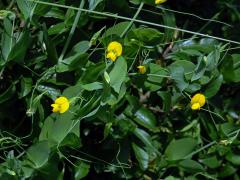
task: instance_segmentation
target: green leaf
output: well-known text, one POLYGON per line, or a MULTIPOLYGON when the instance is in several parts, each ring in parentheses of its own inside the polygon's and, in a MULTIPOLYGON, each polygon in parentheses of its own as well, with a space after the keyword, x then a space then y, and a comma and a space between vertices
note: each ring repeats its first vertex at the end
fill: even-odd
POLYGON ((33 9, 34 9, 36 3, 34 2, 22 0, 16 0, 17 2, 17 4, 20 10, 23 15, 25 20, 26 20, 32 17, 33 13, 33 9))
POLYGON ((107 29, 105 33, 104 32, 103 37, 105 37, 113 35, 121 36, 121 35, 128 26, 130 22, 126 21, 128 22, 122 22, 117 24, 112 27, 107 29))
POLYGON ((237 166, 239 166, 240 164, 240 155, 239 154, 235 154, 231 152, 230 152, 226 155, 226 159, 233 164, 237 166))
POLYGON ((88 60, 87 57, 89 56, 85 53, 78 53, 76 54, 71 56, 65 59, 59 63, 56 67, 56 71, 59 72, 63 72, 74 71, 72 70, 83 68, 86 64, 88 60))
POLYGON ((217 94, 223 82, 223 76, 221 73, 219 76, 208 84, 204 93, 204 95, 208 98, 212 97, 217 94))
POLYGON ((3 21, 4 30, 2 34, 1 42, 1 46, 2 54, 4 61, 7 61, 8 57, 13 45, 13 35, 14 25, 13 21, 15 18, 15 14, 13 18, 10 18, 9 12, 8 14, 7 12, 6 16, 3 21))
POLYGON ((62 141, 66 138, 68 134, 73 133, 78 137, 80 136, 79 130, 80 126, 80 120, 73 120, 74 116, 73 114, 68 111, 62 114, 53 114, 48 117, 44 122, 41 133, 40 132, 39 140, 48 140, 51 144, 49 145, 53 146, 56 145, 60 145, 62 141))
POLYGON ((21 98, 26 96, 31 92, 32 88, 32 78, 28 78, 22 77, 21 80, 21 90, 19 96, 21 98))
POLYGON ((198 57, 198 63, 193 75, 191 79, 191 81, 194 81, 200 79, 204 74, 206 70, 206 64, 204 60, 204 57, 200 57, 199 59, 198 57))
POLYGON ((95 82, 93 83, 82 85, 82 88, 88 91, 99 90, 99 89, 103 89, 103 84, 99 82, 95 82))
POLYGON ((25 29, 20 35, 20 36, 16 43, 11 50, 8 57, 8 61, 14 60, 14 61, 19 63, 23 63, 25 55, 27 51, 28 47, 30 44, 31 39, 29 30, 25 29))
POLYGON ((112 70, 109 74, 110 80, 110 85, 115 91, 115 92, 119 93, 120 91, 120 89, 126 78, 127 74, 127 64, 124 58, 123 57, 119 57, 116 61, 112 70))
POLYGON ((155 91, 161 88, 161 83, 162 83, 164 78, 161 76, 166 76, 169 74, 165 71, 167 70, 161 67, 161 66, 157 64, 149 63, 148 67, 149 71, 148 78, 147 76, 147 81, 144 81, 144 85, 152 91, 155 91))
POLYGON ((163 110, 168 112, 169 111, 170 111, 172 104, 172 96, 170 92, 164 91, 157 91, 158 97, 159 95, 162 99, 163 106, 162 108, 163 110))
POLYGON ((158 44, 163 41, 164 34, 155 29, 151 28, 147 28, 141 27, 142 28, 137 28, 130 31, 128 35, 128 39, 131 41, 133 40, 137 40, 139 43, 139 45, 146 45, 153 46, 158 44))
POLYGON ((151 136, 145 131, 141 129, 137 128, 136 128, 133 133, 134 133, 135 136, 139 138, 139 140, 141 140, 146 146, 150 148, 154 148, 151 138, 151 136))
POLYGON ((190 173, 203 172, 204 170, 203 166, 199 163, 195 161, 190 159, 185 159, 187 160, 182 160, 184 161, 179 162, 179 166, 181 167, 186 171, 190 173))
POLYGON ((189 84, 187 83, 189 82, 186 82, 184 74, 185 72, 183 67, 174 67, 173 66, 169 67, 170 69, 170 73, 171 77, 176 83, 176 85, 180 91, 182 91, 187 88, 189 84))
POLYGON ((134 143, 132 143, 132 146, 137 160, 138 160, 140 168, 143 170, 146 170, 148 168, 149 156, 147 152, 143 149, 138 146, 134 143))
POLYGON ((37 88, 38 91, 45 94, 53 100, 55 100, 58 96, 62 95, 61 94, 60 90, 54 87, 52 87, 49 85, 38 85, 37 88))
POLYGON ((57 34, 59 35, 67 31, 68 31, 68 29, 65 24, 66 23, 60 22, 62 23, 55 24, 51 26, 48 30, 48 35, 51 35, 49 36, 57 34))
POLYGON ((75 166, 74 170, 75 169, 74 179, 77 180, 84 179, 82 178, 86 177, 90 170, 90 166, 89 164, 82 161, 81 161, 75 166))
POLYGON ((8 89, 1 94, 0 95, 0 104, 1 104, 12 98, 13 95, 15 94, 16 90, 15 84, 13 84, 9 86, 8 89))
POLYGON ((156 119, 153 113, 146 108, 142 106, 142 107, 137 110, 134 114, 134 120, 138 123, 146 128, 150 129, 151 130, 157 129, 156 128, 156 123, 157 125, 156 119))
POLYGON ((197 144, 197 141, 195 139, 191 138, 181 138, 183 139, 174 140, 173 139, 167 147, 165 151, 165 155, 169 161, 174 161, 183 159, 188 155, 193 152, 197 144))
POLYGON ((102 63, 93 64, 87 67, 84 73, 79 81, 80 82, 82 82, 84 84, 95 82, 98 78, 100 74, 101 74, 105 67, 105 63, 100 62, 102 63))
POLYGON ((204 158, 206 159, 202 159, 199 161, 210 168, 214 169, 215 168, 219 168, 217 167, 221 166, 221 161, 218 160, 216 156, 211 156, 213 157, 204 158))
MULTIPOLYGON (((176 27, 176 22, 175 17, 173 13, 169 11, 164 11, 163 9, 163 19, 164 25, 171 27, 174 27, 172 28, 176 27)), ((165 42, 170 42, 174 40, 175 38, 174 36, 175 30, 167 28, 165 28, 164 38, 165 42)))
POLYGON ((43 166, 43 165, 47 163, 49 157, 50 151, 50 149, 48 145, 48 141, 41 141, 36 144, 35 144, 28 149, 27 151, 27 155, 29 160, 34 163, 34 168, 39 168, 43 166))

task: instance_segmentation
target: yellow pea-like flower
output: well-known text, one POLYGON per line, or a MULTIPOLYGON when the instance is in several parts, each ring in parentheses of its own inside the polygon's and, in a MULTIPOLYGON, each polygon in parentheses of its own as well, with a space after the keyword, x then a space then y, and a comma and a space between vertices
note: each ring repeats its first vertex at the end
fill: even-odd
POLYGON ((66 112, 69 108, 70 104, 68 99, 66 97, 60 96, 62 97, 57 98, 54 103, 55 104, 51 104, 51 107, 53 107, 52 112, 58 113, 56 112, 62 113, 66 112))
POLYGON ((199 93, 195 94, 191 99, 191 109, 194 110, 200 110, 201 107, 205 105, 206 101, 206 99, 204 95, 199 93))
POLYGON ((155 4, 158 5, 163 3, 167 1, 168 0, 155 0, 155 4))
POLYGON ((106 57, 111 60, 114 61, 120 56, 122 55, 122 48, 123 50, 122 46, 119 42, 115 41, 114 41, 110 43, 109 44, 107 48, 107 52, 106 57))
POLYGON ((141 74, 145 74, 146 70, 146 67, 142 65, 141 65, 136 68, 138 68, 138 72, 141 74))

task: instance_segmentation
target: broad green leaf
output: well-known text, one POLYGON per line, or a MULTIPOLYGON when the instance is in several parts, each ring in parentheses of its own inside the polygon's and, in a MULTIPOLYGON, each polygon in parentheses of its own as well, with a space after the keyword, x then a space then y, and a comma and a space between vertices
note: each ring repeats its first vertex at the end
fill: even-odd
POLYGON ((197 141, 195 139, 191 138, 181 138, 183 139, 173 140, 172 140, 165 150, 165 154, 166 158, 170 161, 174 161, 183 159, 191 153, 192 153, 195 148, 197 144, 197 141))
POLYGON ((87 57, 88 55, 85 53, 81 54, 83 53, 78 53, 76 54, 71 56, 65 59, 59 63, 56 67, 56 71, 59 72, 64 72, 71 71, 82 68, 85 66, 88 60, 87 57))
POLYGON ((168 68, 170 68, 170 73, 171 77, 176 83, 176 85, 180 91, 182 91, 187 88, 189 84, 188 85, 188 81, 187 83, 185 79, 184 72, 185 72, 183 67, 176 67, 172 66, 168 68))
POLYGON ((84 73, 80 79, 79 82, 82 82, 84 84, 95 82, 103 71, 105 67, 105 63, 104 63, 100 62, 102 63, 93 64, 85 68, 87 69, 84 72, 84 73))
POLYGON ((95 83, 86 84, 82 85, 82 88, 88 91, 99 90, 99 89, 103 89, 103 84, 99 82, 93 82, 95 83))
POLYGON ((27 151, 27 156, 30 161, 33 162, 34 166, 34 168, 39 168, 43 166, 43 165, 47 163, 50 153, 50 149, 48 143, 48 141, 41 141, 36 144, 32 145, 27 151))
POLYGON ((199 161, 210 168, 219 168, 217 167, 221 166, 221 161, 216 158, 218 157, 215 156, 211 156, 213 157, 208 157, 204 159, 202 159, 199 161))
POLYGON ((226 159, 233 164, 239 166, 240 164, 240 155, 238 154, 234 154, 233 152, 229 152, 226 156, 226 159))
POLYGON ((61 22, 62 23, 55 24, 51 26, 48 30, 48 35, 51 35, 49 36, 53 35, 58 34, 58 35, 63 33, 67 31, 68 31, 68 27, 66 27, 65 23, 61 22))
POLYGON ((14 61, 19 63, 23 63, 25 55, 26 55, 29 44, 30 46, 31 38, 29 30, 25 29, 20 35, 20 36, 16 43, 11 50, 8 57, 8 61, 14 60, 14 61))
POLYGON ((140 167, 142 170, 146 170, 148 168, 149 156, 147 152, 143 149, 139 147, 139 146, 134 143, 132 143, 132 146, 137 160, 138 160, 140 167))
POLYGON ((155 29, 151 28, 147 28, 142 27, 134 29, 128 33, 128 39, 131 41, 136 39, 139 44, 140 45, 146 45, 153 46, 158 44, 162 42, 163 40, 164 34, 155 29))
POLYGON ((31 1, 20 0, 16 0, 17 2, 17 4, 24 17, 25 21, 26 20, 32 17, 34 8, 35 8, 36 3, 31 1))
POLYGON ((223 166, 219 172, 218 171, 219 177, 220 178, 228 177, 234 174, 237 170, 237 168, 236 168, 230 164, 228 163, 224 165, 223 166))
POLYGON ((120 91, 120 89, 126 78, 127 74, 127 65, 126 61, 123 57, 119 57, 116 61, 112 70, 109 74, 110 80, 110 85, 115 91, 115 92, 119 93, 120 91))
POLYGON ((116 35, 121 36, 121 35, 127 27, 128 26, 130 22, 126 21, 128 22, 122 22, 117 24, 112 27, 107 29, 105 33, 104 32, 103 37, 111 36, 112 35, 116 35))
POLYGON ((152 91, 155 91, 161 88, 161 83, 163 82, 164 76, 166 76, 169 74, 166 71, 166 69, 162 68, 160 65, 151 63, 148 65, 149 73, 147 79, 147 81, 144 81, 144 85, 149 89, 152 91))
POLYGON ((217 94, 223 82, 223 76, 221 73, 219 76, 208 84, 204 93, 204 95, 208 98, 212 97, 217 94))
POLYGON ((48 117, 44 122, 41 133, 39 139, 40 140, 48 140, 51 144, 49 145, 53 146, 56 145, 60 145, 65 138, 71 133, 73 133, 78 137, 80 136, 79 131, 80 121, 79 119, 75 120, 72 119, 74 119, 74 115, 68 111, 62 114, 53 114, 48 117))
POLYGON ((90 42, 88 41, 81 41, 75 45, 74 46, 70 52, 68 56, 69 57, 76 54, 83 54, 87 52, 89 50, 90 46, 90 42))

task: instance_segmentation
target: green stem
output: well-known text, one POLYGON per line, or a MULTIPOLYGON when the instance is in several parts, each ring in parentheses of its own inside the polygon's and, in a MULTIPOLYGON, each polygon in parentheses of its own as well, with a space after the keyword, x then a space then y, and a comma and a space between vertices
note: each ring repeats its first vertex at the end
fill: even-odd
MULTIPOLYGON (((219 37, 213 36, 206 34, 204 34, 183 29, 159 24, 154 23, 141 20, 139 20, 135 19, 134 22, 136 22, 140 23, 157 27, 169 29, 175 30, 183 32, 190 34, 194 34, 198 36, 215 39, 222 41, 231 43, 240 45, 240 42, 235 41, 219 37)), ((80 11, 91 13, 100 15, 108 17, 116 18, 129 21, 133 20, 130 18, 113 14, 101 12, 90 10, 79 8, 63 5, 52 3, 40 1, 30 0, 27 1, 33 1, 37 3, 42 4, 54 6, 62 8, 67 8, 77 10, 82 10, 80 11)))
POLYGON ((59 62, 61 62, 63 59, 69 45, 73 35, 77 26, 82 10, 82 9, 84 5, 85 0, 82 0, 79 6, 78 11, 76 16, 72 27, 69 34, 68 38, 61 54, 59 58, 59 62))
POLYGON ((127 32, 131 27, 139 14, 143 7, 144 3, 142 2, 139 6, 139 7, 137 11, 134 16, 130 22, 127 27, 121 35, 120 37, 122 38, 127 32))

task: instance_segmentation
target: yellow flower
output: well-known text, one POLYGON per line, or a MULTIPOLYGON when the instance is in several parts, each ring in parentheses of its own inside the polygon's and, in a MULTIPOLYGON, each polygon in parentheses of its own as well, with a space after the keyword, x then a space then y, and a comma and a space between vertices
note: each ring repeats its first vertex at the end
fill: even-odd
POLYGON ((200 110, 201 107, 204 106, 205 102, 206 104, 206 99, 204 95, 199 93, 195 94, 191 99, 191 109, 194 110, 200 110))
POLYGON ((53 107, 52 111, 56 113, 57 112, 62 113, 66 112, 69 108, 69 101, 66 97, 60 96, 62 97, 57 98, 54 103, 55 104, 51 104, 51 107, 53 107))
POLYGON ((107 48, 107 53, 106 57, 109 59, 112 59, 110 60, 115 61, 117 58, 118 57, 122 55, 122 45, 118 42, 114 41, 110 43, 109 44, 107 48))
POLYGON ((167 1, 168 0, 155 0, 155 4, 158 5, 163 3, 167 1))
POLYGON ((144 74, 146 71, 146 67, 142 65, 141 65, 137 67, 138 69, 138 71, 140 74, 144 74))

